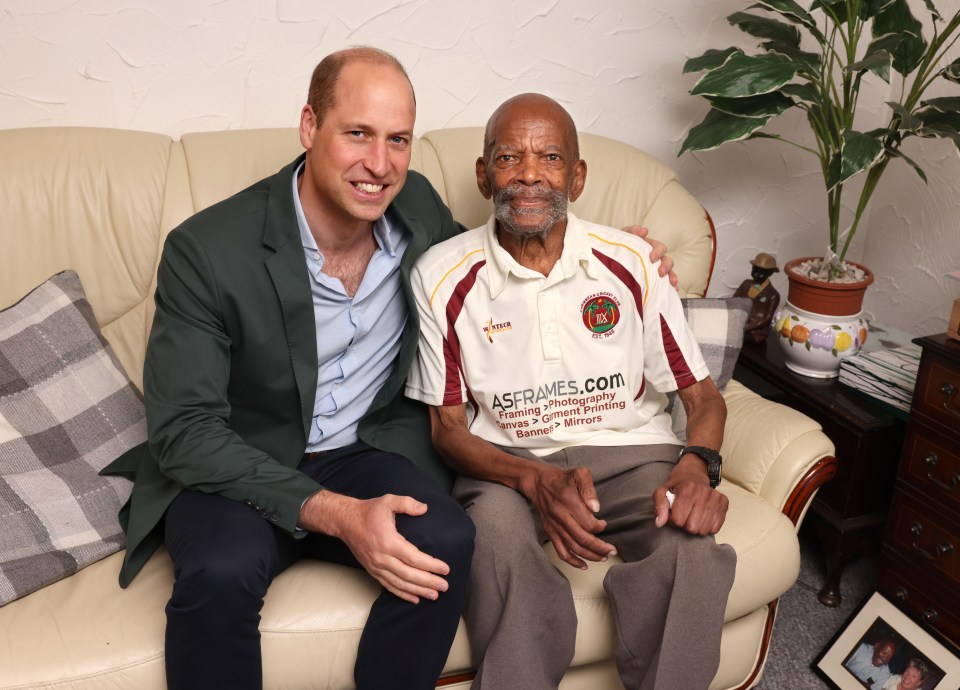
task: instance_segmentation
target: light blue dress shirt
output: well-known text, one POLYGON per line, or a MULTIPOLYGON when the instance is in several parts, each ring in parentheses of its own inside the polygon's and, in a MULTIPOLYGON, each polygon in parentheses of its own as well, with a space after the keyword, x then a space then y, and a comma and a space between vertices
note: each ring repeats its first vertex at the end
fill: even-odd
POLYGON ((340 280, 322 273, 324 259, 308 226, 299 197, 297 182, 302 165, 293 174, 295 210, 311 284, 317 339, 318 382, 306 452, 339 448, 358 441, 357 424, 370 406, 373 399, 390 374, 400 347, 401 336, 407 316, 407 306, 402 290, 400 260, 410 241, 409 231, 383 217, 374 223, 374 235, 378 246, 370 260, 356 294, 351 298, 346 293, 340 280))

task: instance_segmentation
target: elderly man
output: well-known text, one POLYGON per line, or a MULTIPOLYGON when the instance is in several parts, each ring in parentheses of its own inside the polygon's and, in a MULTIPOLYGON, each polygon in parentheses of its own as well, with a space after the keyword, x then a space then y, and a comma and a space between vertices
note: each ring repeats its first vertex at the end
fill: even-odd
POLYGON ((859 645, 857 649, 845 664, 848 670, 852 673, 868 688, 872 690, 881 690, 891 675, 889 661, 897 651, 897 644, 891 637, 882 637, 871 644, 865 642, 859 645))
POLYGON ((706 689, 717 669, 724 608, 735 570, 735 552, 712 537, 723 524, 728 500, 717 491, 725 407, 686 323, 677 293, 648 264, 648 244, 625 233, 579 220, 566 207, 581 194, 586 176, 572 119, 556 101, 528 93, 506 101, 490 118, 477 171, 478 188, 495 203, 495 214, 486 225, 432 248, 416 263, 412 283, 421 317, 420 353, 408 379, 406 395, 430 404, 435 447, 459 475, 453 491, 477 526, 477 540, 465 615, 479 670, 473 688, 557 688, 573 656, 577 620, 569 585, 540 547, 549 538, 561 559, 581 569, 618 553, 626 562, 611 567, 604 581, 616 618, 618 670, 626 688, 706 689), (676 390, 688 413, 688 447, 681 448, 664 413, 664 392, 676 390))

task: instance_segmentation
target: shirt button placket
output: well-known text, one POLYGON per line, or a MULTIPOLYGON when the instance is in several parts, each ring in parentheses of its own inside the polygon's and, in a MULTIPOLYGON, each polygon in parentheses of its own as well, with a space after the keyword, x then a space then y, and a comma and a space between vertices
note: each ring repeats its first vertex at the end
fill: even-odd
POLYGON ((559 361, 561 357, 556 302, 553 290, 541 291, 538 300, 540 331, 544 360, 549 361, 559 361))

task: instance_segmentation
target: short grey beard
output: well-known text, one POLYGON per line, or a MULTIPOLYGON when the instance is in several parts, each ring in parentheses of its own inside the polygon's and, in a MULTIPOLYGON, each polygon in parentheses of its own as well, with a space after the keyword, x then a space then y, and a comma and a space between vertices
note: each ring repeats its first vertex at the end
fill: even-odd
MULTIPOLYGON (((495 217, 502 228, 519 239, 525 239, 538 236, 544 239, 555 224, 566 218, 568 202, 566 193, 558 190, 549 190, 542 187, 527 188, 520 185, 511 185, 496 191, 494 195, 495 217), (533 228, 518 227, 512 223, 510 201, 513 197, 525 195, 546 199, 549 203, 549 213, 541 223, 533 228)), ((530 211, 521 208, 515 213, 522 216, 530 211)))

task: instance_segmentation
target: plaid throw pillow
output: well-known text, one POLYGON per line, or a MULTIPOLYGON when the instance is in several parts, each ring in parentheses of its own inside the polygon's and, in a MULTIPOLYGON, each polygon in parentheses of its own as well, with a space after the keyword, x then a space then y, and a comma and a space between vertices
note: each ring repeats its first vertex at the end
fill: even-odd
POLYGON ((100 332, 75 272, 66 271, 52 277, 14 305, 0 312, 0 542, 0 606, 61 579, 123 547, 123 534, 116 514, 133 487, 127 479, 99 477, 98 471, 122 453, 147 438, 143 402, 100 332))
MULTIPOLYGON (((688 298, 682 300, 685 315, 710 372, 710 377, 721 392, 731 378, 743 343, 744 327, 752 309, 751 299, 744 298, 688 298)), ((668 409, 671 415, 673 431, 683 443, 686 439, 686 411, 674 392, 668 395, 670 402, 668 409)))

